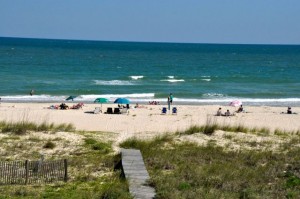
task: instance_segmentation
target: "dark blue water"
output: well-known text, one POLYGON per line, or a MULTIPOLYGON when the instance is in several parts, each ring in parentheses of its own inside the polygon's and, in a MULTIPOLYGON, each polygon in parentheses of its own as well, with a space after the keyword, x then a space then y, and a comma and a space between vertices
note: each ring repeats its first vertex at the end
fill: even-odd
POLYGON ((0 95, 3 101, 54 101, 63 99, 69 95, 77 95, 76 101, 92 101, 98 97, 106 97, 112 99, 121 96, 127 97, 135 101, 165 100, 169 93, 173 93, 176 102, 197 103, 216 103, 227 102, 233 99, 239 99, 249 103, 265 104, 300 103, 300 45, 234 45, 200 44, 154 43, 115 42, 30 39, 0 38, 0 95), (31 89, 35 90, 35 96, 28 96, 31 89))

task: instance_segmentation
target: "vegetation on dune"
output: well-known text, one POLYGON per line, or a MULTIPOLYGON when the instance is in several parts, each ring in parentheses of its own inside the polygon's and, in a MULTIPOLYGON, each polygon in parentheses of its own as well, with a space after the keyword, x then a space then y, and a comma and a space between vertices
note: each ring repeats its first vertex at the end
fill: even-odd
POLYGON ((39 125, 28 123, 11 123, 1 122, 0 127, 2 136, 0 136, 0 150, 2 154, 1 161, 30 160, 37 160, 40 156, 40 152, 46 151, 45 160, 52 159, 68 159, 68 174, 69 178, 68 182, 56 182, 49 184, 10 185, 0 185, 0 198, 69 198, 92 198, 122 198, 126 199, 132 198, 128 190, 128 186, 126 180, 120 177, 121 171, 114 171, 114 167, 120 160, 120 156, 113 153, 112 143, 106 139, 102 140, 101 137, 105 133, 95 132, 70 132, 66 133, 72 138, 76 137, 76 143, 74 143, 67 137, 61 137, 62 134, 56 135, 55 131, 59 129, 59 131, 71 130, 74 127, 67 125, 39 125), (19 131, 21 128, 26 131, 19 131))
POLYGON ((299 155, 300 151, 299 147, 294 147, 300 144, 300 137, 293 139, 293 144, 289 143, 290 148, 284 152, 260 151, 256 150, 230 151, 215 145, 213 141, 209 142, 206 146, 200 146, 194 143, 188 142, 177 142, 169 136, 165 135, 148 141, 132 138, 120 144, 121 147, 128 148, 135 148, 140 149, 143 155, 147 169, 150 173, 151 179, 149 184, 156 188, 157 198, 271 198, 300 198, 300 169, 299 165, 300 157, 299 155))
MULTIPOLYGON (((150 140, 140 140, 136 138, 131 138, 120 144, 121 147, 140 149, 151 177, 151 180, 147 183, 155 188, 158 198, 274 198, 300 198, 300 147, 300 131, 289 132, 277 129, 273 132, 266 128, 248 128, 242 125, 232 126, 220 125, 208 119, 206 124, 202 126, 193 126, 186 130, 175 134, 166 134, 150 140), (263 143, 252 140, 240 140, 234 136, 240 133, 247 133, 252 136, 261 138, 273 136, 282 139, 276 152, 267 147, 275 144, 271 141, 266 140, 266 147, 254 150, 258 145, 262 147, 263 143), (228 134, 221 134, 223 139, 242 145, 248 145, 252 150, 228 150, 227 145, 219 146, 215 136, 217 129, 232 133, 228 134), (181 140, 181 138, 197 133, 201 134, 206 138, 210 138, 202 145, 181 140)), ((2 155, 2 160, 26 159, 31 158, 38 159, 40 154, 36 151, 44 150, 51 154, 50 159, 68 159, 69 181, 49 184, 29 185, 0 186, 1 198, 125 198, 132 198, 129 193, 127 182, 120 177, 120 171, 114 171, 114 167, 120 160, 120 155, 114 154, 111 141, 107 138, 102 138, 99 132, 74 131, 74 126, 65 124, 57 125, 44 123, 39 125, 28 122, 11 123, 5 122, 0 122, 1 135, 0 139, 2 155), (55 137, 56 131, 69 131, 68 135, 78 136, 76 142, 60 136, 55 137)))
POLYGON ((25 121, 13 122, 0 121, 0 128, 2 133, 7 133, 9 132, 21 135, 24 134, 25 134, 29 131, 50 131, 55 132, 59 131, 70 132, 75 130, 75 127, 71 124, 64 124, 56 125, 52 123, 50 124, 46 122, 44 122, 40 124, 36 124, 32 122, 25 121))
MULTIPOLYGON (((185 135, 183 134, 189 135, 197 133, 203 133, 207 135, 212 135, 216 130, 220 130, 228 132, 236 132, 249 133, 253 133, 261 135, 266 135, 266 136, 272 133, 270 129, 265 127, 259 128, 253 127, 255 128, 250 128, 245 126, 241 124, 237 125, 221 125, 211 119, 211 118, 207 118, 207 120, 205 124, 201 126, 197 125, 192 125, 191 127, 184 131, 179 131, 175 133, 179 135, 185 135)), ((275 129, 273 133, 276 135, 300 135, 300 130, 296 131, 287 131, 279 129, 275 129)))

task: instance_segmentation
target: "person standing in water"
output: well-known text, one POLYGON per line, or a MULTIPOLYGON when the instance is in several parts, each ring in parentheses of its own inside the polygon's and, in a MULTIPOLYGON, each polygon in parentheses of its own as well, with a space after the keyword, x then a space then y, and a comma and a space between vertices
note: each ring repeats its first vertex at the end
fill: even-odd
POLYGON ((32 89, 30 92, 30 96, 32 96, 34 94, 34 90, 32 89))
POLYGON ((167 101, 168 107, 169 112, 170 110, 170 96, 168 96, 167 101))
POLYGON ((172 105, 173 100, 173 96, 171 92, 169 96, 170 105, 171 103, 172 105))

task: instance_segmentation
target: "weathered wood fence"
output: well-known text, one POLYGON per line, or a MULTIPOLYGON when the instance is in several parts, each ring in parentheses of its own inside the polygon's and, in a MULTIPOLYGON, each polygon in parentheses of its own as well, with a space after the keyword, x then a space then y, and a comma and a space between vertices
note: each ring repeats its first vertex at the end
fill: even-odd
POLYGON ((27 184, 44 183, 48 183, 58 181, 67 181, 68 177, 67 172, 68 174, 67 167, 67 162, 66 158, 61 160, 45 161, 20 161, 4 162, 0 162, 0 185, 17 184, 27 184))

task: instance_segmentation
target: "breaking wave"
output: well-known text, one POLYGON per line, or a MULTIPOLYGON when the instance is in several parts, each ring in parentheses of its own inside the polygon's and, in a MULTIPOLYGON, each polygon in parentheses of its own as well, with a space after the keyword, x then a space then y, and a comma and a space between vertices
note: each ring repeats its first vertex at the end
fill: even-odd
POLYGON ((130 81, 120 80, 112 80, 108 81, 102 80, 93 80, 93 83, 96 85, 120 85, 118 86, 125 85, 135 85, 134 83, 130 81))
POLYGON ((200 79, 203 81, 211 81, 211 79, 200 79))
POLYGON ((186 80, 182 79, 167 79, 165 80, 159 80, 161 81, 165 81, 173 83, 178 82, 183 82, 186 80))
POLYGON ((144 78, 144 76, 129 76, 131 79, 136 80, 144 78))

